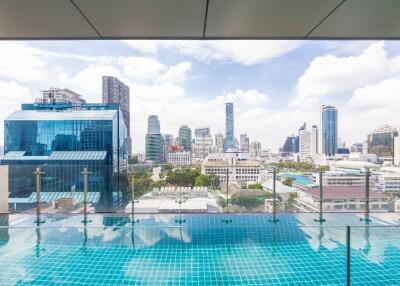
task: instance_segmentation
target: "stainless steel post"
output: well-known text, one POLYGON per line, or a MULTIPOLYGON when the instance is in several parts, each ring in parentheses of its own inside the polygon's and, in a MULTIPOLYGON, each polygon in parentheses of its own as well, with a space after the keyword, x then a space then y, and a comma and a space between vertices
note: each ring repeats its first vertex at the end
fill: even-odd
POLYGON ((227 161, 226 178, 226 216, 227 214, 226 219, 222 219, 222 222, 228 224, 232 222, 232 219, 229 219, 228 215, 229 213, 229 161, 227 161))
POLYGON ((270 221, 275 223, 279 221, 276 217, 276 169, 277 168, 273 167, 273 219, 271 220, 270 221))
POLYGON ((346 229, 346 285, 349 286, 351 285, 351 241, 350 230, 351 232, 350 226, 347 226, 346 229))
POLYGON ((87 219, 87 206, 88 202, 87 198, 88 192, 88 175, 92 173, 90 172, 89 172, 87 168, 84 168, 82 174, 83 174, 84 182, 84 214, 84 218, 83 222, 85 223, 90 222, 87 219))
POLYGON ((370 181, 370 173, 369 168, 366 168, 365 181, 365 218, 360 220, 367 222, 367 223, 371 221, 370 218, 370 185, 369 187, 370 181))
POLYGON ((323 217, 323 174, 321 169, 319 172, 319 192, 320 196, 319 205, 319 219, 316 219, 314 220, 321 223, 326 221, 325 220, 323 217))
POLYGON ((35 172, 34 173, 36 176, 36 219, 35 223, 38 224, 45 222, 45 221, 40 219, 41 211, 40 203, 41 201, 41 175, 45 173, 43 172, 42 172, 40 167, 37 167, 35 172))

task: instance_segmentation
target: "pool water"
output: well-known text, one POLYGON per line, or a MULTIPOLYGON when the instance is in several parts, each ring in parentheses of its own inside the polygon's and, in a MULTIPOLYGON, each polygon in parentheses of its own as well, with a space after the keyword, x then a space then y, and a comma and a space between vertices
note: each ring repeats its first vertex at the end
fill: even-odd
POLYGON ((0 230, 0 285, 6 285, 346 285, 346 224, 352 223, 351 233, 351 285, 400 285, 400 229, 397 225, 397 215, 376 215, 368 226, 359 220, 361 215, 353 214, 340 215, 328 214, 326 223, 322 226, 312 220, 317 215, 309 214, 288 214, 279 216, 279 222, 273 224, 269 215, 188 215, 180 217, 173 215, 157 215, 136 217, 133 225, 129 216, 92 216, 90 224, 83 228, 80 217, 47 217, 46 222, 37 227, 33 223, 33 218, 22 216, 9 217, 3 221, 3 226, 0 230), (185 222, 178 223, 179 218, 185 222))

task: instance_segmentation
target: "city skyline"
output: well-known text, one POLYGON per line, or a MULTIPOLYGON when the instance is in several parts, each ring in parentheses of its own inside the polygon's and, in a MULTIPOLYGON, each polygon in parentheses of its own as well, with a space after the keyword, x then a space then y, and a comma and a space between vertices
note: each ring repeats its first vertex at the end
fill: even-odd
MULTIPOLYGON (((400 109, 400 103, 396 91, 400 86, 400 43, 396 41, 381 42, 361 41, 338 42, 334 41, 205 41, 107 41, 103 42, 83 41, 27 42, 1 42, 0 47, 0 120, 4 119, 12 110, 18 109, 20 103, 31 102, 39 95, 39 90, 52 87, 67 88, 81 94, 87 102, 101 102, 101 79, 103 75, 116 76, 129 87, 131 95, 130 105, 133 147, 133 152, 144 152, 144 136, 146 129, 147 115, 158 114, 162 124, 162 133, 177 135, 180 125, 188 125, 192 130, 204 126, 209 126, 214 134, 225 133, 225 102, 233 102, 235 107, 235 136, 246 133, 250 139, 260 141, 262 145, 277 152, 288 135, 296 132, 301 122, 319 125, 319 109, 322 104, 333 105, 340 109, 339 138, 349 144, 366 141, 366 134, 372 130, 386 124, 399 127, 400 115, 396 110, 400 109)), ((0 126, 0 141, 3 142, 3 126, 0 126)))

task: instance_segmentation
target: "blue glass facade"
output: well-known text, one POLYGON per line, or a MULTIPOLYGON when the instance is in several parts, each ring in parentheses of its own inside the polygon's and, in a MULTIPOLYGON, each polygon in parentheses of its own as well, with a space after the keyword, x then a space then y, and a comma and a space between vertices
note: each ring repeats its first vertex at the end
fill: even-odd
POLYGON ((226 103, 226 144, 225 148, 226 150, 231 149, 235 149, 234 127, 234 116, 233 103, 226 103))
POLYGON ((337 109, 333 106, 327 106, 323 105, 321 111, 321 131, 322 141, 321 139, 322 153, 331 156, 337 154, 338 140, 338 114, 337 109))
POLYGON ((9 179, 11 196, 26 196, 35 190, 30 182, 26 182, 27 189, 22 185, 20 172, 31 172, 32 166, 62 166, 58 168, 50 168, 43 178, 43 191, 67 192, 74 188, 81 190, 82 177, 81 172, 84 166, 93 168, 90 178, 92 190, 101 192, 98 209, 105 210, 112 210, 118 207, 113 200, 113 192, 122 193, 121 197, 126 196, 127 180, 127 163, 128 155, 126 143, 127 129, 118 105, 114 104, 84 104, 77 110, 67 104, 24 104, 21 111, 13 112, 5 121, 5 144, 4 148, 5 156, 1 163, 16 166, 31 166, 24 168, 27 170, 19 170, 15 167, 10 168, 10 174, 9 179), (80 154, 82 158, 77 157, 72 160, 65 158, 57 161, 53 154, 60 151, 71 152, 76 155, 80 154), (103 151, 105 158, 97 158, 83 157, 91 151, 103 151), (14 160, 6 159, 7 155, 17 151, 24 151, 23 155, 14 160))

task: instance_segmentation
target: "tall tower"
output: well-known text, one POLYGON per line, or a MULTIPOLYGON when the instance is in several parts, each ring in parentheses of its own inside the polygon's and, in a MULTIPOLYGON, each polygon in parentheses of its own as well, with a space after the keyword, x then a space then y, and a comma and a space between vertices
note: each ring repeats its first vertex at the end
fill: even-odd
POLYGON ((151 161, 155 163, 162 163, 164 158, 163 154, 164 140, 161 134, 160 129, 160 123, 157 115, 150 115, 148 118, 148 131, 145 137, 145 150, 146 148, 145 159, 151 161))
POLYGON ((234 129, 234 116, 233 103, 229 102, 225 104, 226 106, 226 144, 225 149, 227 150, 231 149, 235 149, 234 129))
POLYGON ((188 126, 184 125, 179 128, 179 144, 183 146, 185 151, 189 151, 191 150, 192 132, 190 128, 188 126))
POLYGON ((132 155, 132 141, 130 131, 130 96, 129 87, 119 80, 118 78, 109 76, 102 76, 102 103, 115 103, 119 104, 122 112, 122 116, 125 123, 127 127, 127 138, 126 143, 128 152, 128 156, 131 157, 132 155))
POLYGON ((322 105, 321 110, 321 126, 320 139, 321 153, 323 154, 332 156, 336 154, 338 145, 338 112, 336 107, 327 105, 322 105))

